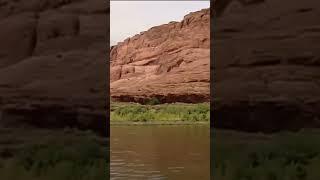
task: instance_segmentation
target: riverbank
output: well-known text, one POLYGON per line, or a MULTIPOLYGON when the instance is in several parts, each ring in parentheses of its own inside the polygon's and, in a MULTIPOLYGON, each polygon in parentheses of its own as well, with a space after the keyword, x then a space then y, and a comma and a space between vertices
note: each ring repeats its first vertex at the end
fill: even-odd
POLYGON ((112 126, 139 126, 144 125, 142 126, 153 125, 161 126, 170 125, 177 125, 177 126, 181 125, 185 126, 192 125, 202 125, 209 126, 210 124, 210 122, 208 121, 198 121, 194 122, 178 121, 153 121, 141 122, 123 121, 111 121, 110 124, 112 126))
POLYGON ((81 131, 72 129, 58 130, 49 130, 33 128, 19 129, 14 129, 0 128, 0 172, 2 179, 23 180, 52 180, 56 179, 63 180, 75 179, 84 180, 86 179, 99 180, 107 178, 107 174, 109 173, 109 164, 107 163, 109 158, 108 150, 109 150, 108 144, 109 139, 96 136, 94 133, 87 131, 81 131))
POLYGON ((110 124, 113 125, 173 125, 204 124, 210 124, 210 103, 189 104, 185 103, 161 104, 153 104, 143 105, 136 103, 112 102, 110 104, 110 124))
POLYGON ((252 133, 253 134, 230 131, 226 131, 218 130, 211 133, 212 152, 211 160, 213 163, 212 170, 213 178, 221 180, 227 180, 232 179, 236 180, 245 179, 279 179, 302 180, 320 179, 320 174, 318 171, 320 164, 320 130, 306 130, 294 133, 292 132, 285 132, 268 135, 252 133))

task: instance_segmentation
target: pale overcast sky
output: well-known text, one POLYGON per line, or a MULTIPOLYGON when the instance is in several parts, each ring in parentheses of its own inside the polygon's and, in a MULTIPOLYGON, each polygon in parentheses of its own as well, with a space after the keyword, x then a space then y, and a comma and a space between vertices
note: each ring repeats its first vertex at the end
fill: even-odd
POLYGON ((110 1, 110 41, 111 45, 114 45, 128 38, 140 33, 140 32, 145 31, 154 26, 168 23, 171 21, 181 21, 186 14, 206 8, 210 8, 210 2, 201 0, 196 1, 110 1))

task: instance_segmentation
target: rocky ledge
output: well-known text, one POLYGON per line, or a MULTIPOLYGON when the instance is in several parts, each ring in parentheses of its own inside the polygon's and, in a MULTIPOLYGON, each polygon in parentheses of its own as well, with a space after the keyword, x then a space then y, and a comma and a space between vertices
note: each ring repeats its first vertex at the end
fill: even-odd
POLYGON ((110 90, 112 98, 118 101, 133 101, 142 103, 151 98, 157 98, 161 103, 170 102, 185 102, 190 103, 210 101, 210 11, 208 8, 186 15, 181 22, 174 22, 154 27, 146 31, 129 38, 112 47, 110 57, 111 61, 110 90))

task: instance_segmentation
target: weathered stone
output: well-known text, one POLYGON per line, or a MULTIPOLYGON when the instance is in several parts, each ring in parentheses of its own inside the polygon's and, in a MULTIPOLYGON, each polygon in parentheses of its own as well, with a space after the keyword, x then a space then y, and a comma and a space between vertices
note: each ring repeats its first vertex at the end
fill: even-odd
POLYGON ((304 2, 296 0, 288 1, 278 1, 270 0, 250 6, 231 6, 212 23, 215 36, 214 47, 215 52, 213 68, 214 72, 212 89, 213 99, 212 115, 214 127, 241 130, 255 132, 259 131, 266 132, 273 132, 281 130, 297 130, 303 128, 320 128, 320 115, 319 111, 320 103, 320 85, 319 60, 320 32, 317 26, 319 10, 319 2, 315 0, 304 2))
POLYGON ((12 127, 27 125, 43 128, 62 128, 70 126, 82 129, 91 129, 106 136, 106 122, 109 117, 104 117, 107 111, 106 102, 106 96, 107 80, 109 75, 106 62, 106 52, 108 13, 105 1, 101 0, 38 0, 22 1, 0 0, 0 101, 0 125, 6 125, 12 127), (63 110, 53 108, 58 106, 63 110), (85 109, 79 112, 79 108, 85 109))
POLYGON ((71 107, 66 108, 66 107, 54 105, 48 106, 42 105, 37 107, 30 107, 18 108, 14 107, 1 109, 1 117, 0 126, 8 128, 16 128, 28 126, 39 128, 53 129, 62 128, 77 128, 81 130, 91 130, 103 136, 107 135, 106 127, 107 125, 106 121, 106 117, 104 113, 100 113, 88 112, 75 109, 71 107))
POLYGON ((32 55, 34 49, 36 44, 36 21, 35 17, 33 13, 27 13, 23 14, 8 17, 10 18, 0 20, 0 40, 0 68, 14 64, 32 55))
POLYGON ((111 59, 111 98, 122 101, 130 101, 145 102, 148 98, 157 97, 162 102, 201 102, 210 100, 209 91, 210 80, 209 76, 210 72, 209 65, 210 67, 210 12, 208 8, 200 11, 188 14, 184 18, 182 22, 173 22, 159 26, 154 27, 133 37, 127 39, 123 42, 119 42, 117 46, 112 47, 110 55, 111 59))

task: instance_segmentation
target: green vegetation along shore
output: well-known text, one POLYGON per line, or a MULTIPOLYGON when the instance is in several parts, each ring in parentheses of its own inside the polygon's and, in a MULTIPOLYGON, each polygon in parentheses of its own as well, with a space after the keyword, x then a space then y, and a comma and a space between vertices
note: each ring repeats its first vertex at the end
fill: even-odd
POLYGON ((153 104, 143 105, 136 103, 111 102, 111 112, 110 116, 111 124, 147 124, 188 124, 201 123, 208 124, 210 121, 210 103, 188 104, 184 103, 164 104, 153 104))
POLYGON ((320 130, 306 130, 294 133, 292 132, 284 132, 271 135, 255 134, 250 134, 231 131, 224 131, 218 130, 212 133, 211 161, 213 162, 212 170, 214 179, 225 180, 310 180, 320 179, 319 166, 320 168, 320 130))
POLYGON ((22 129, 10 129, 0 128, 0 169, 1 179, 20 180, 88 180, 99 180, 108 178, 109 170, 109 165, 108 140, 105 138, 99 137, 90 132, 85 132, 71 129, 59 130, 22 129))

